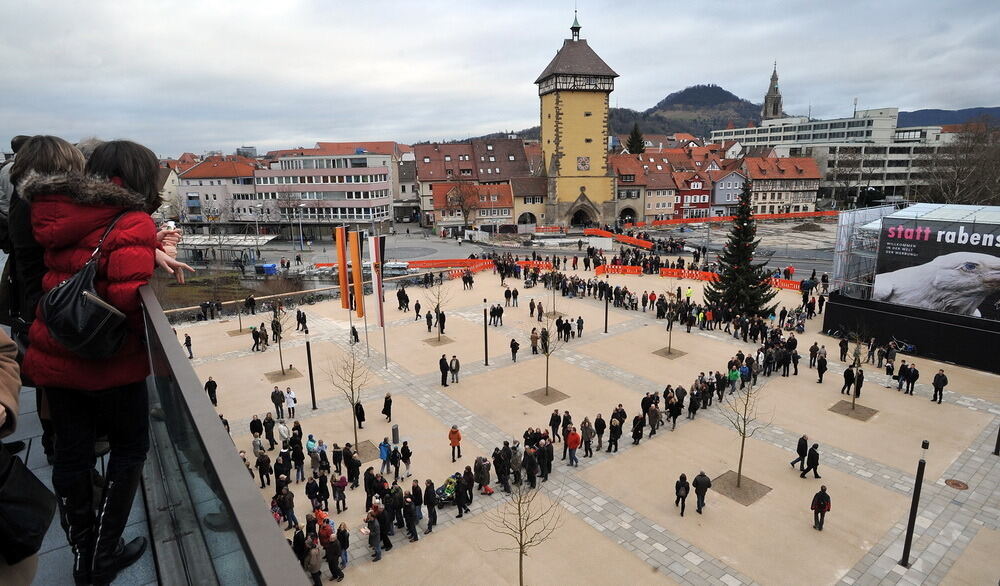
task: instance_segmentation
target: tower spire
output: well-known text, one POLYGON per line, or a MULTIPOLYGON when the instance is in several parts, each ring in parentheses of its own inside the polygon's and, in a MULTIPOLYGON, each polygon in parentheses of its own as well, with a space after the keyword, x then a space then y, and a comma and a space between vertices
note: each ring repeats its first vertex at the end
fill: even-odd
POLYGON ((764 99, 764 104, 762 110, 762 119, 765 120, 782 117, 782 99, 778 85, 778 75, 776 69, 776 61, 775 61, 768 89, 764 99))
POLYGON ((572 34, 572 39, 575 41, 579 40, 579 36, 581 28, 582 28, 578 21, 577 12, 578 11, 574 10, 574 20, 570 30, 572 34))

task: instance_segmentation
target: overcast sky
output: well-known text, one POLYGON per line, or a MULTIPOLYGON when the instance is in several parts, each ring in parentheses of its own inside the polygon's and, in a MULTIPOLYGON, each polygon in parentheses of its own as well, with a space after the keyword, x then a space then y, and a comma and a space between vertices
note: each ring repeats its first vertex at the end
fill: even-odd
MULTIPOLYGON (((254 1, 70 1, 20 2, 0 0, 0 143, 5 151, 14 134, 50 133, 74 140, 87 136, 134 139, 165 155, 256 145, 261 150, 311 145, 318 140, 443 140, 528 127, 539 123, 535 79, 570 32, 574 0, 352 2, 308 0, 254 1)), ((786 112, 825 117, 849 115, 854 96, 861 108, 895 106, 905 109, 1000 106, 1000 12, 996 0, 901 0, 813 2, 727 0, 698 4, 652 0, 578 0, 582 35, 619 75, 611 104, 644 111, 672 92, 697 83, 714 83, 757 103, 763 98, 773 61, 777 60, 786 112)))

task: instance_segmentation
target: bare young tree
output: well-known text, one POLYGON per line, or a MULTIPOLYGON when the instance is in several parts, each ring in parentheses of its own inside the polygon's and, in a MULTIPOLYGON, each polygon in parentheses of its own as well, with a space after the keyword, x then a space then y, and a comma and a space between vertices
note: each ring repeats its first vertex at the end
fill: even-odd
POLYGON ((552 355, 560 349, 565 343, 565 339, 560 337, 558 330, 556 320, 562 315, 556 310, 555 279, 558 273, 554 270, 549 273, 549 285, 553 291, 550 310, 544 314, 545 321, 545 325, 541 334, 540 348, 545 358, 545 395, 549 395, 550 385, 550 360, 552 355))
POLYGON ((518 567, 519 585, 524 586, 524 560, 530 550, 546 541, 561 524, 561 508, 557 499, 540 498, 540 489, 531 489, 526 482, 511 486, 511 493, 505 495, 499 507, 483 514, 483 522, 490 531, 509 538, 514 544, 495 548, 489 551, 513 551, 518 553, 518 567))
POLYGON ((347 355, 336 364, 328 363, 325 373, 333 387, 342 394, 349 404, 354 427, 354 445, 358 446, 358 442, 356 409, 361 400, 363 390, 369 383, 371 379, 371 372, 363 358, 359 355, 357 345, 351 345, 347 350, 347 355))
POLYGON ((439 343, 442 335, 442 329, 439 320, 444 306, 451 300, 451 291, 445 285, 444 273, 440 273, 437 278, 433 279, 433 284, 429 289, 425 290, 427 293, 427 300, 428 307, 432 307, 434 312, 435 318, 434 322, 437 330, 437 339, 439 343))
POLYGON ((993 119, 984 117, 965 124, 954 140, 936 148, 924 147, 929 151, 914 157, 913 167, 919 168, 918 178, 912 182, 917 185, 916 189, 919 200, 939 203, 984 205, 1000 205, 1000 130, 993 119))
POLYGON ((450 212, 461 212, 463 219, 463 225, 467 227, 471 226, 471 220, 475 213, 481 206, 480 194, 477 185, 466 182, 459 182, 449 191, 446 197, 446 205, 445 209, 450 212))
POLYGON ((272 334, 276 337, 279 354, 280 367, 282 375, 286 374, 285 366, 283 361, 282 344, 283 339, 286 333, 290 318, 290 314, 283 308, 279 308, 280 302, 274 299, 271 324, 272 334))
POLYGON ((744 458, 746 440, 759 431, 770 426, 771 421, 761 422, 758 418, 758 404, 763 385, 755 387, 751 384, 743 390, 725 395, 721 410, 722 414, 740 436, 741 440, 736 487, 741 487, 742 469, 744 458))

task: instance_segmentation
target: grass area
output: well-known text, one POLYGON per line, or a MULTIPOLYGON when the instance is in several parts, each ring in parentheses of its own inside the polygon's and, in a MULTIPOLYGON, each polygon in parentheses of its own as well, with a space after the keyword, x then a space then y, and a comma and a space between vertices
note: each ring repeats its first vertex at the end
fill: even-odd
POLYGON ((302 290, 303 286, 300 279, 290 279, 282 277, 274 277, 258 281, 243 281, 239 272, 231 271, 222 272, 199 272, 196 276, 187 278, 184 285, 180 285, 173 279, 157 273, 150 283, 164 309, 196 306, 205 301, 212 300, 227 301, 243 299, 252 293, 257 296, 276 294, 302 290))

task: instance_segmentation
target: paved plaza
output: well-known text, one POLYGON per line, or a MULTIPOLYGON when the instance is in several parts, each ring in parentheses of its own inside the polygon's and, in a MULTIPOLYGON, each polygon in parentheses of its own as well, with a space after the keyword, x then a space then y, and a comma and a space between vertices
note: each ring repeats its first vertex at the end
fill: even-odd
MULTIPOLYGON (((682 472, 692 479, 702 469, 713 479, 737 467, 740 440, 716 404, 633 447, 627 424, 618 453, 597 452, 574 469, 566 466, 557 443, 553 474, 541 489, 561 505, 561 526, 547 543, 531 551, 524 568, 527 583, 748 584, 996 584, 1000 571, 996 553, 1000 544, 1000 458, 992 454, 1000 420, 1000 376, 915 358, 922 374, 914 397, 885 388, 885 374, 868 364, 860 404, 878 411, 872 419, 860 421, 828 410, 839 401, 844 365, 838 361, 837 341, 818 333, 822 320, 816 317, 799 337, 799 375, 761 377, 760 417, 771 424, 748 441, 742 473, 772 490, 747 507, 710 489, 704 514, 695 514, 693 497, 683 518, 673 504, 673 483, 682 472), (920 443, 931 442, 909 570, 899 565, 920 443), (788 466, 802 433, 819 444, 821 480, 803 479, 788 466), (813 530, 809 505, 821 482, 827 486, 833 502, 823 533, 813 530), (808 365, 808 348, 815 340, 829 349, 830 369, 821 385, 808 365), (931 403, 929 381, 940 367, 951 380, 942 405, 931 403), (967 491, 946 486, 947 478, 967 483, 967 491)), ((555 296, 554 309, 573 319, 584 318, 583 335, 560 347, 550 358, 550 385, 568 397, 548 406, 525 395, 544 386, 545 357, 530 354, 529 329, 545 325, 527 316, 532 297, 553 310, 553 293, 541 287, 520 290, 519 307, 505 307, 503 327, 488 327, 489 366, 484 365, 483 301, 504 303, 498 275, 477 273, 474 290, 463 290, 460 280, 445 284, 448 344, 438 345, 423 320, 397 310, 394 289, 386 292, 388 369, 371 296, 367 297, 370 382, 363 395, 368 420, 358 436, 377 445, 392 430, 380 413, 386 392, 393 393, 393 421, 413 450, 413 478, 430 478, 439 486, 446 477, 532 427, 546 428, 552 409, 569 410, 576 425, 621 403, 631 418, 646 392, 662 392, 666 384, 688 386, 700 372, 722 369, 737 351, 754 352, 757 347, 719 331, 674 329, 671 344, 678 358, 654 354, 669 345, 665 324, 652 314, 611 308, 605 335, 603 301, 555 296), (460 383, 443 388, 437 366, 441 353, 461 359, 460 383), (452 465, 446 433, 453 423, 463 431, 463 459, 452 465), (513 337, 522 344, 517 363, 512 363, 508 345, 513 337)), ((295 370, 282 380, 272 382, 279 365, 277 345, 255 353, 247 326, 270 320, 269 314, 243 320, 242 334, 236 319, 178 324, 178 336, 192 335, 195 369, 203 381, 212 375, 219 384, 217 410, 229 420, 235 445, 250 452, 249 418, 272 411, 269 394, 273 385, 293 387, 299 399, 296 417, 305 432, 330 444, 354 441, 352 414, 344 397, 331 386, 329 373, 349 352, 349 316, 337 301, 305 306, 311 334, 288 331, 281 354, 295 370), (311 409, 305 340, 311 343, 317 409, 311 409)), ((474 497, 471 516, 455 519, 455 506, 441 508, 435 532, 409 544, 400 530, 381 563, 371 564, 364 537, 358 532, 364 508, 364 491, 348 491, 348 511, 332 518, 349 525, 352 535, 347 580, 368 583, 517 582, 517 554, 495 549, 511 545, 485 527, 483 513, 498 506, 503 494, 474 497)), ((610 283, 659 293, 692 286, 700 299, 701 283, 649 276, 610 276, 610 283)), ((433 306, 432 289, 408 288, 411 304, 419 300, 424 312, 433 306)), ((302 486, 293 484, 300 522, 309 510, 302 486)), ((780 304, 797 306, 798 293, 780 292, 780 304)), ((273 489, 261 490, 261 506, 267 508, 273 489)), ((361 334, 361 356, 366 356, 363 324, 353 319, 361 334)))

